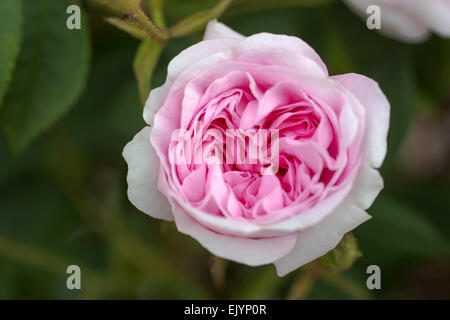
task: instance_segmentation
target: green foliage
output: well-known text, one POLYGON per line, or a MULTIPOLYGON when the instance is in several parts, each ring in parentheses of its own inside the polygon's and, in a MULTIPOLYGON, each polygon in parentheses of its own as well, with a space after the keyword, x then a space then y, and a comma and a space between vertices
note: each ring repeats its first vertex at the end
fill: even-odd
POLYGON ((437 109, 436 107, 439 107, 440 101, 447 95, 450 88, 450 41, 434 36, 430 40, 423 44, 418 45, 414 53, 414 58, 417 64, 417 68, 418 80, 421 86, 422 92, 425 96, 431 100, 432 108, 437 109), (427 61, 427 63, 423 63, 423 61, 427 61))
POLYGON ((131 11, 138 7, 140 3, 140 0, 100 0, 101 2, 110 7, 114 10, 119 12, 122 13, 126 13, 131 11))
POLYGON ((89 43, 87 25, 83 24, 82 29, 69 31, 65 26, 67 1, 37 0, 26 0, 24 4, 24 30, 25 34, 22 49, 17 61, 17 66, 1 111, 2 126, 11 146, 17 152, 21 151, 38 135, 50 126, 73 106, 75 101, 80 94, 84 86, 88 71, 89 63, 89 43))
POLYGON ((134 72, 138 83, 139 92, 140 94, 141 104, 144 105, 148 97, 151 87, 151 82, 154 70, 158 62, 159 57, 164 47, 163 44, 152 39, 149 39, 142 41, 138 47, 134 60, 133 65, 134 72))
POLYGON ((413 261, 418 261, 437 257, 450 254, 450 243, 419 210, 412 208, 401 201, 384 194, 376 202, 370 210, 373 216, 371 220, 362 225, 355 231, 362 251, 367 253, 364 258, 382 266, 386 266, 404 264, 413 261))
POLYGON ((413 268, 432 261, 446 262, 450 255, 449 179, 447 175, 422 180, 401 173, 397 155, 413 118, 420 112, 419 105, 425 100, 435 114, 441 112, 450 90, 450 41, 435 36, 421 45, 407 45, 389 39, 365 27, 365 22, 350 11, 341 1, 317 0, 236 0, 232 1, 198 0, 145 1, 144 11, 152 17, 154 23, 141 16, 148 30, 112 10, 104 11, 98 0, 85 1, 90 4, 82 15, 83 29, 70 31, 65 26, 67 0, 0 0, 0 103, 0 121, 4 134, 0 140, 0 298, 129 298, 133 299, 174 298, 240 298, 249 299, 286 298, 297 287, 310 299, 398 298, 415 279, 408 276, 413 268), (283 278, 277 277, 274 266, 250 267, 228 262, 218 268, 212 264, 212 257, 196 241, 178 232, 172 223, 156 221, 141 213, 128 202, 126 195, 126 165, 121 156, 124 145, 145 125, 140 106, 146 100, 150 88, 164 83, 168 62, 182 50, 201 39, 200 30, 208 20, 223 13, 221 20, 242 34, 269 32, 298 36, 311 45, 323 59, 332 75, 353 72, 364 74, 375 79, 387 95, 392 107, 388 154, 383 170, 386 188, 368 211, 374 218, 354 230, 356 238, 346 236, 338 246, 315 263, 316 268, 298 270, 283 278), (82 293, 65 290, 64 264, 77 264, 87 271, 82 293), (365 289, 366 269, 371 263, 381 266, 383 290, 376 292, 365 289), (104 15, 117 27, 137 37, 139 42, 104 22, 104 15), (92 26, 93 56, 90 60, 88 16, 92 26), (31 141, 45 131, 45 135, 30 146, 31 141), (12 155, 8 144, 22 154, 12 155), (163 39, 170 30, 175 39, 163 39))
POLYGON ((170 28, 169 32, 172 37, 184 36, 189 34, 200 30, 206 26, 209 21, 218 17, 223 13, 233 0, 221 0, 216 6, 211 9, 198 12, 192 15, 185 18, 170 28))
POLYGON ((18 53, 22 36, 22 19, 23 21, 22 12, 22 0, 5 0, 0 3, 0 44, 1 42, 0 51, 0 107, 1 107, 3 98, 8 86, 18 53))

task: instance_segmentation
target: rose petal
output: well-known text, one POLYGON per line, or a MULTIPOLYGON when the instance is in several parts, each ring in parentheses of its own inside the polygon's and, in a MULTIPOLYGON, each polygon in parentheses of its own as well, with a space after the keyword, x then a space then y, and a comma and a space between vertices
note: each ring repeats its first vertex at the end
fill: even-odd
POLYGON ((390 105, 386 97, 375 81, 362 75, 352 73, 331 77, 349 90, 360 102, 366 112, 366 131, 365 142, 363 145, 372 165, 377 168, 381 166, 387 151, 387 136, 389 127, 390 109, 390 105))
POLYGON ((286 256, 275 262, 278 274, 283 276, 307 263, 311 262, 334 248, 339 242, 345 233, 349 232, 372 217, 363 210, 369 208, 383 187, 383 181, 378 171, 372 168, 368 163, 363 163, 353 185, 352 191, 337 209, 318 224, 313 226, 298 233, 296 245, 292 251, 286 256))
MULTIPOLYGON (((420 18, 423 21, 433 30, 440 35, 444 37, 450 37, 450 0, 434 0, 430 1, 416 0, 416 4, 415 6, 417 14, 420 18)), ((408 6, 411 7, 411 4, 408 3, 408 6)))
POLYGON ((376 198, 381 190, 382 190, 384 185, 383 180, 378 170, 371 167, 369 163, 363 163, 360 168, 360 172, 354 183, 353 192, 355 202, 360 208, 364 209, 368 209, 376 198))
POLYGON ((196 62, 217 52, 224 50, 239 41, 231 37, 225 39, 216 39, 200 42, 184 50, 171 60, 168 66, 167 78, 164 85, 151 91, 148 99, 146 102, 143 114, 144 119, 147 124, 152 125, 155 113, 161 108, 175 79, 186 69, 196 62))
POLYGON ((211 231, 205 228, 183 211, 177 204, 172 206, 176 225, 179 231, 195 238, 199 243, 213 254, 222 258, 245 264, 252 266, 257 266, 272 263, 290 252, 295 245, 296 237, 295 233, 279 237, 259 239, 241 238, 219 234, 211 231))
POLYGON ((170 206, 166 198, 157 189, 157 184, 159 173, 159 160, 154 149, 151 145, 150 140, 151 127, 145 127, 134 136, 133 140, 128 143, 124 148, 123 152, 123 156, 128 165, 128 173, 127 177, 128 189, 128 196, 130 200, 138 209, 155 218, 167 220, 173 220, 170 206))
POLYGON ((342 205, 332 214, 318 224, 308 229, 300 231, 297 236, 296 244, 290 253, 275 262, 276 269, 279 276, 283 276, 307 263, 308 263, 322 256, 335 247, 346 233, 352 230, 362 223, 370 219, 370 216, 363 210, 351 204, 351 200, 342 205))
MULTIPOLYGON (((318 223, 335 210, 345 198, 352 186, 352 183, 347 183, 340 192, 336 192, 327 197, 311 208, 303 212, 299 215, 294 215, 279 222, 267 225, 262 225, 243 220, 244 221, 227 219, 221 216, 209 214, 190 205, 185 203, 180 204, 189 214, 192 217, 202 225, 217 232, 232 235, 238 237, 247 237, 251 238, 262 237, 273 237, 291 233, 301 230, 305 230, 318 223)), ((295 207, 280 209, 280 216, 289 216, 289 212, 296 211, 295 207)), ((166 192, 171 193, 167 189, 166 192)))
POLYGON ((206 28, 204 35, 203 40, 207 40, 225 38, 233 38, 239 40, 244 39, 245 37, 222 23, 218 22, 217 19, 214 19, 209 22, 206 28))
POLYGON ((314 49, 301 39, 292 36, 266 33, 259 33, 248 37, 241 41, 237 46, 232 48, 236 57, 243 61, 252 61, 248 59, 255 59, 259 60, 260 64, 277 64, 283 66, 301 65, 301 69, 296 70, 300 71, 307 66, 307 70, 316 70, 317 75, 328 75, 328 71, 326 66, 314 49), (304 59, 299 59, 295 56, 289 57, 288 52, 302 55, 304 59), (308 66, 310 62, 314 64, 319 68, 312 69, 312 66, 308 66))

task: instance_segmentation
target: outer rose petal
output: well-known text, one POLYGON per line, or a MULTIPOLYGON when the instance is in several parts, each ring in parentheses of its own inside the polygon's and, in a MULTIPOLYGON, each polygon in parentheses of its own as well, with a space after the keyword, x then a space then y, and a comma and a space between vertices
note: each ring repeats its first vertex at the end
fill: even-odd
POLYGON ((223 39, 214 39, 200 42, 184 50, 169 62, 166 82, 161 87, 153 89, 150 93, 148 100, 146 102, 143 114, 144 119, 147 124, 152 125, 155 113, 162 107, 171 87, 175 80, 180 74, 194 63, 213 54, 224 50, 238 42, 239 40, 232 38, 227 38, 223 39))
POLYGON ((362 163, 359 175, 354 183, 352 194, 356 205, 363 209, 368 209, 372 204, 384 186, 383 180, 378 170, 374 169, 367 163, 362 163))
MULTIPOLYGON (((327 68, 316 52, 305 42, 298 38, 284 35, 277 35, 266 33, 262 33, 255 37, 249 37, 259 42, 259 46, 255 45, 251 42, 243 49, 246 50, 255 48, 262 49, 258 47, 276 42, 278 47, 284 48, 302 54, 317 63, 327 75, 327 68)), ((245 40, 244 36, 238 33, 227 26, 215 20, 213 20, 208 23, 203 40, 230 38, 238 40, 245 40)))
POLYGON ((318 224, 308 229, 298 232, 297 241, 295 246, 289 254, 283 257, 274 263, 276 267, 279 276, 283 276, 305 264, 310 262, 318 258, 334 248, 345 234, 355 228, 360 224, 370 219, 370 216, 363 210, 356 206, 350 200, 343 204, 334 212, 324 220, 318 224))
POLYGON ((214 65, 219 61, 230 60, 234 60, 233 55, 241 55, 249 50, 256 49, 264 54, 258 59, 264 59, 264 55, 270 55, 270 51, 275 56, 274 48, 286 50, 286 53, 280 57, 278 63, 286 62, 291 69, 295 64, 300 62, 297 58, 302 57, 301 62, 307 66, 296 66, 296 67, 312 69, 319 74, 328 75, 327 68, 319 56, 307 43, 300 39, 292 36, 281 35, 277 35, 266 33, 257 34, 246 38, 221 23, 212 20, 208 25, 205 36, 207 40, 202 41, 184 50, 169 63, 166 83, 162 86, 151 91, 148 99, 145 105, 143 116, 147 124, 152 125, 154 116, 163 105, 175 80, 185 71, 194 64, 200 61, 207 64, 214 65), (217 53, 221 52, 225 55, 221 57, 210 57, 217 53), (226 51, 229 47, 232 51, 226 51), (233 46, 239 43, 241 45, 233 46))
POLYGON ((444 37, 450 37, 450 0, 441 0, 427 1, 415 0, 418 4, 417 9, 416 9, 421 19, 423 19, 430 28, 440 35, 444 37))
POLYGON ((169 203, 166 198, 157 190, 157 184, 159 173, 159 160, 153 147, 150 142, 150 137, 151 127, 145 127, 134 136, 133 140, 126 145, 123 151, 123 156, 128 164, 128 173, 127 177, 128 189, 128 196, 131 202, 140 210, 155 218, 167 220, 173 220, 169 203))
POLYGON ((222 235, 209 230, 205 228, 183 211, 178 205, 174 204, 172 207, 176 225, 179 231, 193 237, 204 247, 212 253, 217 256, 240 263, 246 264, 252 266, 257 266, 272 263, 285 255, 292 250, 296 241, 296 234, 294 233, 279 237, 256 239, 244 238, 222 235))
POLYGON ((245 37, 222 23, 219 22, 215 19, 209 22, 206 28, 204 35, 203 40, 207 40, 225 38, 234 38, 238 40, 241 40, 245 38, 245 37))
POLYGON ((364 210, 370 206, 383 187, 383 181, 377 170, 373 169, 365 162, 361 167, 353 186, 352 192, 334 212, 319 223, 307 229, 299 231, 296 244, 293 250, 287 255, 275 262, 278 275, 283 276, 292 271, 320 257, 325 254, 336 246, 344 235, 354 229, 359 225, 371 218, 364 210))
POLYGON ((387 99, 375 81, 362 75, 356 74, 345 74, 331 77, 350 91, 359 101, 365 110, 366 118, 366 133, 365 142, 363 145, 372 165, 377 168, 381 166, 387 151, 387 137, 389 125, 390 111, 390 105, 387 99))
POLYGON ((378 0, 378 1, 385 3, 394 11, 403 12, 415 18, 417 24, 417 21, 440 35, 444 37, 450 37, 450 0, 429 0, 425 1, 421 0, 378 0))

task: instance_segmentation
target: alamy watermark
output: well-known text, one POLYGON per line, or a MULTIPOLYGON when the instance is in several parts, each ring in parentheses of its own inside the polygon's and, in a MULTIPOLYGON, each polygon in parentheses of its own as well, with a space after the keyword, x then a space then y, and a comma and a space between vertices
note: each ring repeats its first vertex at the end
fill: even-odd
POLYGON ((66 283, 66 285, 69 290, 75 290, 73 289, 81 290, 81 270, 79 266, 77 265, 69 265, 66 270, 66 273, 71 275, 67 278, 66 283))
POLYGON ((66 25, 69 30, 80 30, 81 28, 81 10, 79 6, 77 5, 71 5, 67 7, 66 12, 69 16, 66 20, 66 25))
POLYGON ((381 289, 381 270, 379 266, 377 265, 371 265, 367 267, 366 272, 366 273, 371 275, 367 278, 366 285, 369 290, 377 289, 381 289))
POLYGON ((381 28, 381 10, 379 6, 375 5, 370 5, 369 7, 368 5, 366 12, 369 16, 366 21, 367 28, 370 30, 375 30, 373 29, 380 30, 381 28))

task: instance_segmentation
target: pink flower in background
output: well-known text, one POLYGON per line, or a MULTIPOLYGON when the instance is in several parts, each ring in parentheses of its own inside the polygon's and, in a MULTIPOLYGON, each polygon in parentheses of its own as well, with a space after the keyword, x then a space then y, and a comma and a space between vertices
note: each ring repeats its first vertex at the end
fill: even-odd
POLYGON ((156 218, 175 221, 178 230, 193 237, 216 256, 253 266, 274 263, 279 275, 284 275, 332 250, 345 234, 371 217, 365 212, 382 189, 383 181, 377 170, 385 158, 390 106, 376 82, 362 75, 352 74, 329 76, 326 67, 314 50, 299 38, 265 33, 245 37, 213 20, 208 26, 203 40, 183 51, 170 62, 165 84, 151 92, 144 110, 144 118, 147 124, 125 148, 123 154, 128 164, 128 197, 138 209, 156 218), (230 136, 230 130, 278 131, 277 147, 273 138, 267 139, 267 147, 271 152, 271 157, 250 163, 246 161, 208 161, 222 156, 217 150, 231 151, 233 160, 240 154, 249 155, 249 143, 238 135, 230 136), (227 137, 236 142, 232 151, 223 146, 227 137), (183 131, 183 139, 174 139, 174 132, 183 131), (189 161, 178 162, 175 156, 180 154, 189 161), (194 152, 202 147, 203 153, 194 152))
POLYGON ((381 32, 391 37, 408 42, 420 42, 426 40, 432 31, 443 37, 450 37, 450 0, 343 0, 360 15, 364 17, 368 17, 366 11, 369 6, 374 5, 380 6, 381 14, 381 32))

